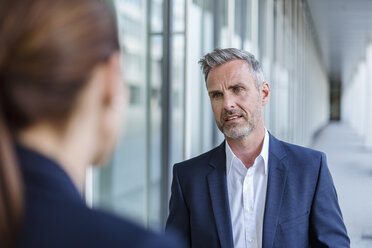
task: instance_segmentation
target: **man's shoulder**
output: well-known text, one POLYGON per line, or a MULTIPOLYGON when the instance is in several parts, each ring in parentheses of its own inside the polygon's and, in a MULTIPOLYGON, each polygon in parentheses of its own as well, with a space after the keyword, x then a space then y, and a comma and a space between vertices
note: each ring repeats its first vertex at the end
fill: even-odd
POLYGON ((291 154, 298 154, 310 156, 314 156, 318 157, 325 153, 322 153, 324 152, 315 149, 299 145, 290 143, 283 141, 281 141, 287 152, 291 154))
MULTIPOLYGON (((325 159, 325 155, 326 154, 321 151, 303 146, 279 140, 274 137, 276 145, 280 144, 284 151, 287 159, 289 159, 296 163, 298 165, 302 165, 300 164, 306 165, 315 164, 319 165, 322 159, 325 159)), ((273 150, 269 150, 270 154, 276 153, 272 151, 276 149, 277 148, 270 146, 273 150)))
POLYGON ((322 152, 317 150, 294 144, 282 141, 278 141, 281 143, 277 143, 277 146, 280 146, 282 150, 280 151, 284 151, 284 155, 278 156, 278 151, 270 151, 269 160, 274 158, 272 161, 281 163, 287 170, 288 174, 287 180, 294 180, 294 182, 300 182, 303 184, 312 184, 316 182, 319 175, 320 170, 323 168, 327 168, 327 164, 325 154, 322 152))

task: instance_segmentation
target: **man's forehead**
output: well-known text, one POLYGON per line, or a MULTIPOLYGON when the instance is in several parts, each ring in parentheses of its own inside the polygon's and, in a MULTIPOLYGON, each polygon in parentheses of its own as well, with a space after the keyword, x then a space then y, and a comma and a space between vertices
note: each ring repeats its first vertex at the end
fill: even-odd
POLYGON ((245 60, 239 59, 234 59, 214 67, 209 71, 209 75, 212 72, 223 70, 227 70, 238 69, 248 68, 249 70, 249 66, 248 64, 245 60))
POLYGON ((236 80, 240 81, 244 80, 245 81, 251 81, 253 78, 250 71, 249 66, 244 60, 234 60, 218 66, 212 69, 211 70, 208 75, 206 85, 207 83, 207 87, 210 86, 217 84, 217 85, 224 84, 230 84, 235 83, 236 80))

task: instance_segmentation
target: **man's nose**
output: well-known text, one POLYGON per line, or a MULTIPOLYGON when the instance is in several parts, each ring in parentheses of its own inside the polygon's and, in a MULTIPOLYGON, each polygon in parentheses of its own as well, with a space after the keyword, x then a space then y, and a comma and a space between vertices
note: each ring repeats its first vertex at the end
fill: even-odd
POLYGON ((230 110, 236 108, 236 106, 234 98, 231 96, 225 95, 224 100, 224 109, 226 110, 230 110))

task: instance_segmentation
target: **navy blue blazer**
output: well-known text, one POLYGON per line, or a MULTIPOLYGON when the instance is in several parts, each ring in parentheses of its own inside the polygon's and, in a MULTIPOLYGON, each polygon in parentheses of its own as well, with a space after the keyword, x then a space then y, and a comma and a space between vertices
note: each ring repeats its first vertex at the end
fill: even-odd
POLYGON ((88 247, 90 248, 115 247, 119 248, 128 247, 182 247, 180 243, 163 236, 152 233, 141 228, 127 221, 104 212, 88 208, 70 179, 63 169, 55 162, 42 155, 21 146, 17 146, 17 155, 22 174, 24 179, 25 191, 25 207, 23 228, 19 234, 16 247, 25 248, 83 248, 88 247))
MULTIPOLYGON (((337 248, 350 247, 350 243, 343 220, 333 182, 323 153, 283 142, 270 135, 268 167, 268 182, 264 218, 262 248, 278 247, 289 248, 318 247, 333 247, 337 248)), ((225 141, 220 146, 195 158, 176 164, 173 169, 173 180, 171 190, 171 197, 169 207, 170 211, 166 226, 167 230, 174 229, 179 231, 188 242, 189 247, 218 248, 234 248, 226 179, 226 164, 225 141)))

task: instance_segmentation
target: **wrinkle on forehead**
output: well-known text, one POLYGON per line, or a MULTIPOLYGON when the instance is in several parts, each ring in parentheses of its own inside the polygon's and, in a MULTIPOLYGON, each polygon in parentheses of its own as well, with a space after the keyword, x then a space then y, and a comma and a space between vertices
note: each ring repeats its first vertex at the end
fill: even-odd
POLYGON ((221 65, 214 68, 210 70, 207 80, 207 88, 210 90, 217 88, 226 88, 233 83, 240 83, 254 81, 249 65, 243 60, 234 60, 221 65), (246 76, 246 71, 248 73, 246 76), (245 77, 248 76, 248 78, 245 77))

